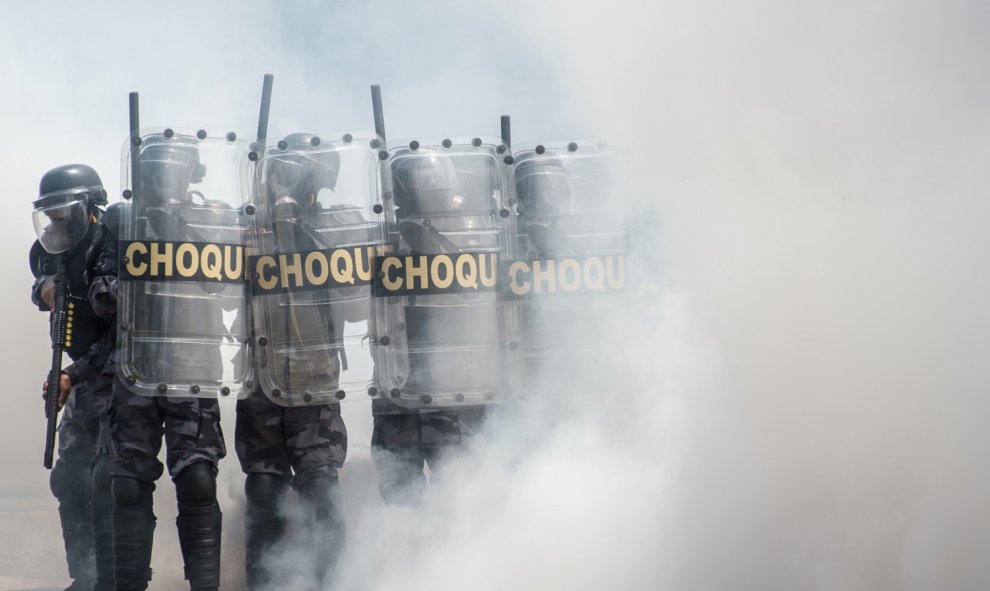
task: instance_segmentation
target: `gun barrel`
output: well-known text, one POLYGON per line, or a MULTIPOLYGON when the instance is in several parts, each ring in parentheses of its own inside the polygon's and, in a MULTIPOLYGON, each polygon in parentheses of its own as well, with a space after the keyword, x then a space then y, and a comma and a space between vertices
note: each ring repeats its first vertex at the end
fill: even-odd
POLYGON ((66 332, 67 324, 70 313, 66 287, 66 280, 63 260, 60 255, 57 261, 57 270, 54 278, 55 286, 55 306, 53 313, 52 333, 51 337, 52 347, 52 357, 50 369, 48 376, 47 393, 45 404, 45 413, 47 422, 44 458, 44 467, 50 470, 53 465, 58 409, 58 401, 60 394, 61 368, 63 351, 67 344, 66 332))
POLYGON ((371 85, 371 91, 374 115, 375 131, 378 136, 387 141, 385 127, 381 93, 381 89, 379 85, 371 85))
POLYGON ((511 138, 510 115, 502 115, 500 119, 501 127, 501 138, 507 147, 511 148, 511 138))
POLYGON ((273 83, 273 74, 264 74, 263 89, 260 110, 257 135, 261 150, 263 151, 267 135, 273 83))

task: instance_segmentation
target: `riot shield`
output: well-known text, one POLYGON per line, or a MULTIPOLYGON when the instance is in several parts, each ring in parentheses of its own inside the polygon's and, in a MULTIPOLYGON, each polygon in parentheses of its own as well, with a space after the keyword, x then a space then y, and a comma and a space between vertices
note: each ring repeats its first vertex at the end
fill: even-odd
POLYGON ((253 388, 253 369, 250 360, 244 237, 247 221, 244 207, 249 195, 249 144, 232 132, 216 139, 205 132, 183 133, 168 130, 140 131, 140 140, 128 141, 123 153, 126 207, 122 216, 120 252, 119 341, 121 345, 117 374, 131 390, 142 395, 177 397, 246 397, 253 388))
POLYGON ((379 312, 376 376, 382 397, 410 409, 480 405, 505 401, 519 386, 518 318, 513 304, 506 305, 497 291, 498 263, 511 257, 514 250, 514 226, 509 207, 508 175, 510 159, 503 144, 476 139, 465 141, 410 142, 407 147, 392 149, 383 166, 391 184, 385 210, 393 253, 376 260, 375 294, 379 312))
POLYGON ((255 322, 259 379, 264 393, 280 406, 333 403, 352 393, 365 393, 372 388, 373 370, 369 332, 373 325, 372 263, 382 241, 380 190, 378 167, 380 140, 370 134, 316 135, 297 133, 270 143, 257 168, 250 211, 253 220, 252 253, 248 265, 255 322))
POLYGON ((602 142, 560 142, 537 145, 516 150, 513 177, 517 202, 519 258, 505 267, 505 294, 521 301, 525 389, 532 391, 547 387, 565 391, 570 388, 588 388, 599 377, 608 372, 603 362, 609 342, 609 333, 627 302, 627 262, 630 245, 627 217, 612 193, 612 157, 602 142))

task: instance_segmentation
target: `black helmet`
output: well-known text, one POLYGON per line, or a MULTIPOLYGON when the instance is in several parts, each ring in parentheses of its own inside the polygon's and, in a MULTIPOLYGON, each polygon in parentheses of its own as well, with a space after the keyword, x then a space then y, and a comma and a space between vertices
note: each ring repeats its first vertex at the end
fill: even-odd
POLYGON ((408 214, 424 214, 434 212, 448 212, 458 210, 460 203, 455 203, 457 186, 457 174, 451 159, 443 154, 421 150, 416 152, 404 151, 398 153, 391 159, 391 168, 396 205, 407 210, 408 214))
POLYGON ((559 215, 568 213, 568 202, 572 195, 572 182, 571 174, 560 158, 550 155, 538 155, 534 154, 518 158, 514 171, 516 191, 521 215, 559 215))
POLYGON ((196 140, 190 136, 176 135, 168 138, 158 135, 144 137, 139 150, 140 197, 146 204, 171 203, 180 203, 188 200, 188 188, 190 184, 202 182, 206 173, 206 168, 200 161, 196 140))
POLYGON ((57 167, 46 172, 40 181, 39 190, 39 199, 34 203, 37 207, 38 202, 51 197, 56 198, 63 196, 68 192, 75 194, 85 194, 89 206, 101 206, 107 204, 107 194, 103 187, 102 182, 98 174, 92 167, 82 164, 70 164, 57 167))
POLYGON ((291 134, 279 141, 277 147, 268 149, 264 166, 265 178, 270 200, 289 201, 302 205, 312 204, 321 190, 325 188, 330 189, 335 188, 340 166, 340 156, 334 148, 328 147, 321 149, 319 139, 312 134, 299 132, 291 134))
POLYGON ((58 167, 49 171, 42 177, 39 187, 39 196, 33 203, 34 208, 33 217, 35 229, 42 247, 50 253, 55 254, 67 251, 74 246, 85 236, 90 224, 90 214, 95 213, 96 207, 107 204, 107 197, 100 178, 94 169, 86 165, 78 164, 71 164, 58 167))

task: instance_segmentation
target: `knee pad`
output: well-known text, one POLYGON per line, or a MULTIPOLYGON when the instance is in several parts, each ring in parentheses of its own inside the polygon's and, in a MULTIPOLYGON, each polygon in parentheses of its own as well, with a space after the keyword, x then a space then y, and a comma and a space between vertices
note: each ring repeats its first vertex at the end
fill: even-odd
POLYGON ((122 476, 113 476, 111 484, 111 494, 115 507, 127 509, 139 509, 152 506, 152 494, 154 490, 154 485, 134 478, 122 476))
POLYGON ((245 495, 249 505, 260 508, 275 509, 281 497, 288 488, 288 480, 278 475, 263 473, 249 473, 246 478, 245 485, 245 495))
POLYGON ((50 488, 53 494, 59 502, 72 504, 76 502, 87 504, 90 497, 90 474, 89 470, 77 467, 62 461, 58 459, 50 475, 50 488))
POLYGON ((182 470, 175 479, 176 494, 179 505, 196 506, 212 505, 216 503, 216 477, 213 466, 208 462, 196 462, 182 470))

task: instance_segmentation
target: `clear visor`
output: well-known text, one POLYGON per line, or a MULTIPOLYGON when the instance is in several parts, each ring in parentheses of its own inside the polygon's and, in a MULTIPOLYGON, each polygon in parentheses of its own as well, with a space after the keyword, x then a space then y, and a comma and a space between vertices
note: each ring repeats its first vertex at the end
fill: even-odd
POLYGON ((535 171, 517 178, 517 196, 521 206, 527 213, 540 214, 564 214, 572 194, 572 185, 570 176, 562 169, 551 169, 547 170, 535 171))
POLYGON ((447 158, 442 159, 426 156, 406 156, 404 160, 399 160, 394 167, 394 179, 407 191, 413 193, 422 191, 445 190, 452 190, 456 188, 456 172, 451 162, 447 158))
POLYGON ((298 198, 303 197, 302 192, 307 191, 306 182, 313 164, 308 162, 285 158, 275 158, 269 161, 267 168, 267 178, 272 197, 277 200, 283 197, 289 197, 298 198))
POLYGON ((67 194, 64 199, 54 199, 48 198, 37 201, 33 216, 34 227, 40 243, 45 250, 52 254, 59 254, 70 249, 82 240, 88 229, 88 217, 86 195, 85 191, 74 195, 67 194))
POLYGON ((142 159, 139 168, 141 181, 139 197, 147 205, 183 203, 188 200, 188 189, 192 179, 192 171, 190 166, 186 163, 169 160, 148 160, 142 159))

